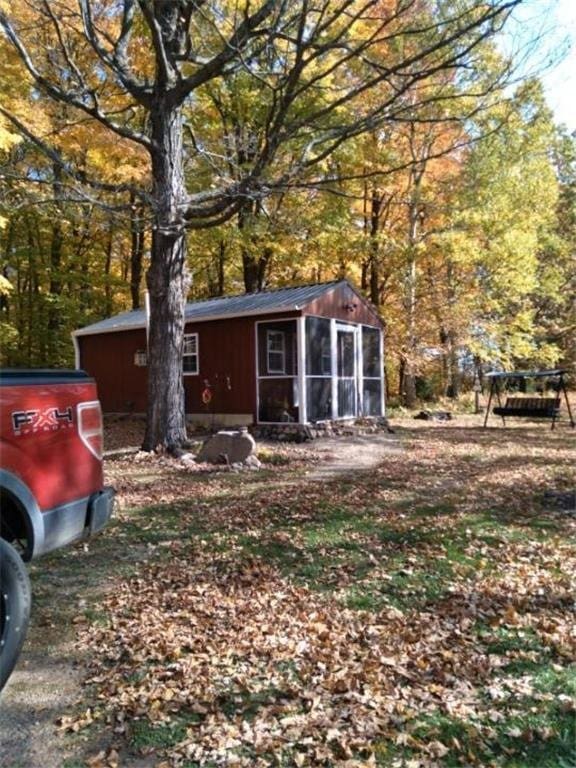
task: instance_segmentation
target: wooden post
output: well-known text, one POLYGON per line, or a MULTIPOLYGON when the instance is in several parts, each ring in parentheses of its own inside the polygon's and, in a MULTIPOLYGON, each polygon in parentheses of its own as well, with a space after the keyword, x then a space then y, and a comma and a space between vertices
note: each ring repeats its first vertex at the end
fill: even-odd
POLYGON ((495 381, 496 381, 494 377, 491 378, 491 383, 489 397, 483 427, 486 428, 488 419, 490 413, 490 409, 494 391, 495 381))
POLYGON ((576 425, 574 419, 572 415, 571 409, 566 388, 563 376, 563 372, 560 375, 560 387, 564 393, 566 404, 571 426, 573 429, 576 425))
POLYGON ((476 375, 475 377, 473 386, 473 390, 475 395, 475 414, 479 414, 481 412, 480 407, 480 395, 482 391, 482 386, 479 379, 476 375))
MULTIPOLYGON (((498 402, 499 407, 502 408, 502 405, 499 386, 496 386, 496 394, 498 402)), ((503 414, 501 417, 503 422, 503 426, 506 426, 505 418, 503 414)), ((494 382, 496 382, 496 379, 494 379, 494 382)), ((508 379, 504 379, 505 382, 508 379)))

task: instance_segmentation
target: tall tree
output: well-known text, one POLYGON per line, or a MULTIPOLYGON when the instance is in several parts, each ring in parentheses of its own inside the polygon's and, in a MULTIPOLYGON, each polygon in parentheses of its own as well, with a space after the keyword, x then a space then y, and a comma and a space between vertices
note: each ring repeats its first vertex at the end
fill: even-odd
MULTIPOLYGON (((477 358, 493 365, 505 366, 548 365, 555 362, 556 352, 536 334, 534 298, 539 292, 539 261, 543 248, 549 245, 557 222, 558 180, 553 161, 555 131, 550 112, 544 102, 541 83, 530 81, 521 86, 506 105, 496 106, 492 113, 481 118, 478 129, 487 134, 492 123, 500 127, 467 153, 451 213, 452 227, 441 235, 439 243, 452 267, 451 285, 456 297, 457 314, 444 314, 444 327, 453 329, 465 347, 477 358), (501 109, 507 116, 505 125, 501 126, 501 109)), ((549 274, 556 272, 549 263, 549 274)))
MULTIPOLYGON (((186 264, 186 229, 214 226, 276 190, 297 187, 304 175, 308 184, 326 182, 326 161, 344 142, 391 120, 417 120, 423 106, 453 95, 427 91, 426 79, 443 71, 452 76, 470 66, 477 46, 501 27, 508 13, 521 0, 420 0, 296 0, 264 0, 236 3, 225 0, 108 0, 34 0, 30 3, 4 2, 0 7, 0 24, 34 88, 45 97, 66 105, 66 120, 88 120, 123 141, 134 143, 148 154, 150 188, 134 190, 149 205, 152 228, 151 262, 147 277, 151 300, 149 343, 149 407, 144 447, 176 449, 186 438, 181 361, 185 302, 190 282, 186 264), (229 174, 235 159, 218 130, 216 145, 201 127, 197 107, 206 88, 240 72, 259 85, 264 107, 245 164, 229 174), (378 100, 366 98, 378 88, 378 100)), ((81 166, 78 158, 32 127, 26 115, 3 105, 0 112, 62 168, 76 193, 111 189, 110 183, 98 177, 98 167, 89 156, 81 166)), ((95 130, 95 140, 102 139, 102 131, 95 130)))

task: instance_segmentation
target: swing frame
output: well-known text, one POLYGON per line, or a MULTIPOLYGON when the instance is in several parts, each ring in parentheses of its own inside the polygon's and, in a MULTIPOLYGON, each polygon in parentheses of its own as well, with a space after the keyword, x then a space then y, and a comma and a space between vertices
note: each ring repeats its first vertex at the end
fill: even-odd
POLYGON ((505 416, 536 419, 541 418, 552 420, 551 430, 554 430, 556 422, 560 415, 561 393, 563 391, 571 427, 576 426, 572 413, 564 380, 567 370, 555 369, 554 370, 534 371, 492 372, 485 375, 491 379, 491 384, 488 402, 483 426, 486 428, 491 411, 491 403, 495 394, 499 405, 493 409, 494 415, 500 415, 504 426, 506 426, 505 416), (557 397, 553 398, 540 397, 528 398, 507 397, 506 404, 502 406, 500 384, 512 380, 525 380, 533 378, 557 378, 558 382, 555 386, 557 397))

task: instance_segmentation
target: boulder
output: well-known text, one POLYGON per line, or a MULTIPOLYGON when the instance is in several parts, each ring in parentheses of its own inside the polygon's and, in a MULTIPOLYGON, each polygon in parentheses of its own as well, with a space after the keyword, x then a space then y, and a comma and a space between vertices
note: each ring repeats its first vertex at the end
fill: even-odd
POLYGON ((205 440, 197 457, 196 461, 200 463, 207 463, 220 464, 225 463, 230 465, 247 462, 245 461, 256 452, 256 444, 254 438, 250 435, 246 429, 231 431, 220 431, 214 435, 205 440))

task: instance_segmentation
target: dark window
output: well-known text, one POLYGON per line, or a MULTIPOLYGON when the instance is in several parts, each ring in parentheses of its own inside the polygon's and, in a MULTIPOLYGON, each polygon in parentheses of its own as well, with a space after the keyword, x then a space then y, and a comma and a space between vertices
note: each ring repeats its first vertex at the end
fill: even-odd
POLYGON ((381 409, 381 381, 378 379, 364 379, 363 384, 363 414, 366 416, 380 416, 382 412, 381 409))
POLYGON ((343 329, 338 329, 337 334, 337 349, 338 371, 338 376, 344 378, 351 378, 355 376, 356 365, 355 364, 355 332, 343 329))
POLYGON ((331 324, 329 319, 310 317, 306 317, 306 372, 308 376, 330 376, 332 371, 331 342, 331 324))
POLYGON ((298 422, 297 393, 297 381, 292 378, 266 378, 259 381, 259 414, 258 418, 260 422, 298 422))
POLYGON ((379 329, 363 326, 362 331, 363 357, 363 373, 364 377, 373 378, 380 378, 381 374, 380 345, 380 333, 379 329))

